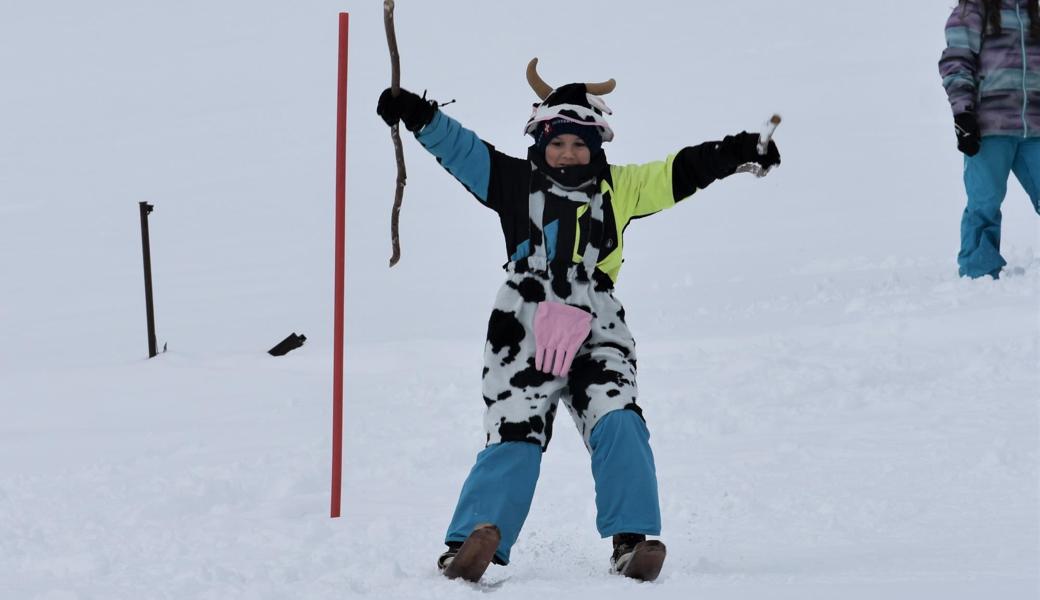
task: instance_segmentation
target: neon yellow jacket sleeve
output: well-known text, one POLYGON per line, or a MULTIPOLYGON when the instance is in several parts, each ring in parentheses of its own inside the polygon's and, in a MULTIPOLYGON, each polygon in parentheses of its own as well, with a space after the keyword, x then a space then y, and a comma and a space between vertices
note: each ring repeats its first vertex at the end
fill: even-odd
POLYGON ((672 172, 675 155, 671 154, 665 160, 636 165, 610 166, 613 185, 611 200, 619 226, 623 228, 631 219, 646 216, 674 206, 676 202, 673 193, 672 172))
MULTIPOLYGON (((605 196, 609 193, 610 201, 614 215, 618 244, 615 250, 597 264, 598 268, 610 276, 616 283, 620 269, 624 245, 623 236, 624 229, 632 219, 649 215, 673 206, 677 203, 673 193, 672 172, 675 154, 668 156, 665 160, 636 165, 610 166, 610 182, 604 181, 601 191, 605 196)), ((580 257, 575 249, 574 260, 580 263, 580 257)))

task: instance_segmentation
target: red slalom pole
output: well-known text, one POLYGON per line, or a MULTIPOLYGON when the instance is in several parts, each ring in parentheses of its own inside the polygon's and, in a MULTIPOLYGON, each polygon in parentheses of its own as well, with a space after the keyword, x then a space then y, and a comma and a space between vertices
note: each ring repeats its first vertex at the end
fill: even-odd
POLYGON ((343 404, 344 306, 345 244, 346 138, 347 113, 348 47, 349 13, 339 13, 339 20, 336 168, 335 261, 335 282, 333 384, 333 431, 331 505, 331 518, 339 518, 341 511, 342 471, 343 404))

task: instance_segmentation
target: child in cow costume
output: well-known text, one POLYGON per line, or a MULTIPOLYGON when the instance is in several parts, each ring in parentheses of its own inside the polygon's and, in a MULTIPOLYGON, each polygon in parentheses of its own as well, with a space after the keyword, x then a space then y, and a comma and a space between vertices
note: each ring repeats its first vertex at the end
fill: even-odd
POLYGON ((660 515, 655 467, 647 428, 637 401, 635 342, 625 322, 625 310, 612 291, 622 263, 623 231, 630 221, 664 210, 749 162, 768 170, 781 160, 772 141, 763 155, 756 149, 760 136, 746 132, 683 149, 660 162, 622 166, 608 164, 601 145, 614 137, 605 116, 611 113, 600 96, 614 90, 614 80, 596 84, 572 83, 553 89, 538 76, 536 58, 528 66, 527 79, 540 99, 524 129, 535 139, 525 160, 506 156, 439 110, 436 104, 403 89, 395 97, 388 88, 379 99, 377 112, 390 126, 401 121, 436 159, 483 204, 498 213, 507 246, 506 280, 498 293, 489 321, 483 372, 486 442, 463 487, 445 539, 448 549, 437 562, 446 576, 478 581, 490 562, 506 565, 529 510, 539 473, 541 455, 550 441, 558 401, 566 405, 591 455, 599 534, 613 538, 612 570, 642 580, 655 580, 665 557, 665 545, 645 537, 660 535, 660 515))

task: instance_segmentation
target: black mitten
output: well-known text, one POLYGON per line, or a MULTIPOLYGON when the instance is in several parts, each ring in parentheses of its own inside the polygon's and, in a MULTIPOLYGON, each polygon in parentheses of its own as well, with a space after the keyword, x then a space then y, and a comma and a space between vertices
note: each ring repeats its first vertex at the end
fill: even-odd
POLYGON ((747 163, 757 163, 764 169, 768 169, 781 163, 780 155, 776 145, 771 139, 765 154, 759 154, 758 150, 759 134, 744 131, 737 134, 725 137, 721 143, 719 150, 724 159, 728 171, 727 175, 732 173, 739 165, 747 163))
POLYGON ((409 131, 417 132, 430 122, 438 109, 435 102, 426 100, 401 87, 397 96, 393 95, 391 89, 387 88, 382 92, 377 105, 377 114, 391 127, 399 121, 403 121, 405 126, 409 131))
POLYGON ((976 115, 972 112, 965 112, 954 116, 958 150, 968 156, 974 156, 979 152, 980 146, 980 130, 976 115))
POLYGON ((727 136, 721 141, 706 142, 680 150, 673 162, 672 184, 674 197, 677 201, 692 194, 697 190, 705 188, 713 182, 733 174, 740 165, 747 163, 756 163, 766 170, 781 163, 781 159, 776 145, 770 140, 766 153, 760 155, 757 149, 759 134, 755 133, 742 132, 735 135, 727 136))

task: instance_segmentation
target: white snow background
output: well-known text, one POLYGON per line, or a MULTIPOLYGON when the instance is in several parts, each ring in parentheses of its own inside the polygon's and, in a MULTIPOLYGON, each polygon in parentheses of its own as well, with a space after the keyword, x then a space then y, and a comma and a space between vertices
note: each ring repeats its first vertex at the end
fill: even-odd
POLYGON ((608 574, 609 541, 598 539, 588 455, 562 410, 531 513, 508 568, 493 566, 479 585, 444 580, 434 566, 459 488, 482 443, 480 377, 483 335, 505 257, 498 222, 406 134, 409 175, 401 226, 403 260, 387 269, 395 167, 388 129, 375 115, 375 100, 390 80, 380 1, 1 1, 0 46, 0 599, 455 598, 777 598, 1034 599, 1038 593, 1038 400, 1040 396, 1040 222, 1014 180, 1005 203, 1004 250, 1012 273, 998 281, 959 280, 955 260, 964 195, 951 118, 936 66, 952 0, 678 2, 400 0, 396 18, 405 87, 456 103, 444 109, 504 151, 521 156, 529 142, 521 133, 534 98, 523 73, 534 55, 549 83, 617 78, 608 157, 617 164, 655 161, 682 147, 760 126, 774 110, 785 117, 776 135, 784 165, 764 179, 736 175, 629 229, 618 291, 639 344, 641 398, 657 459, 668 559, 659 581, 640 585, 608 574), (345 426, 343 518, 329 519, 337 12, 350 11, 345 426), (158 334, 168 352, 147 361, 138 204, 153 202, 151 229, 158 334), (292 331, 308 336, 306 346, 278 359, 264 352, 292 331))

